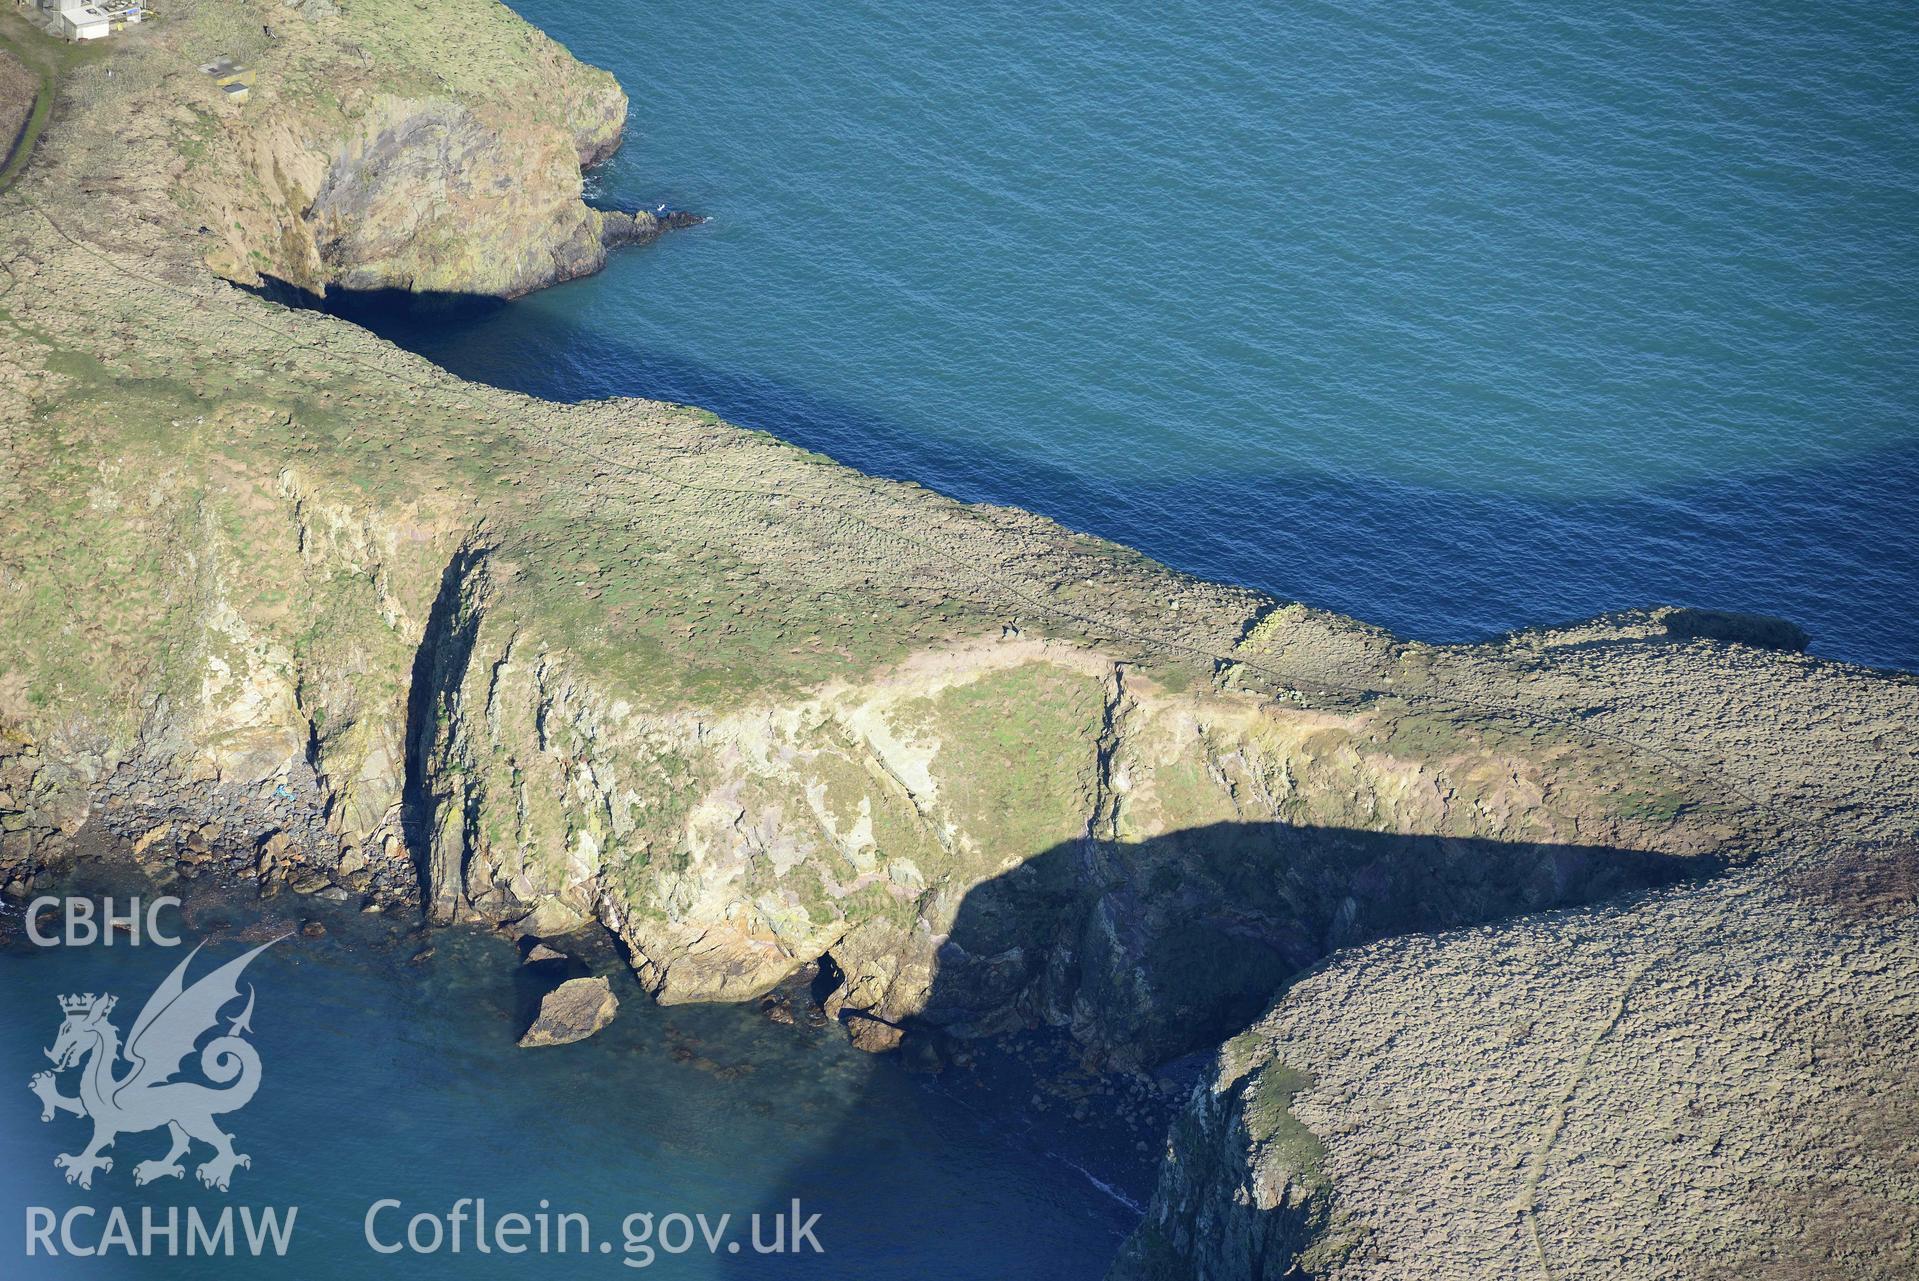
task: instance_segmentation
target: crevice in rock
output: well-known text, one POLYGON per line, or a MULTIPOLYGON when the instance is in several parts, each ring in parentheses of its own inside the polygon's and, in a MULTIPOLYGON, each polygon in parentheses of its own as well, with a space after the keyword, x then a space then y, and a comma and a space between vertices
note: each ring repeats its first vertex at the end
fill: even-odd
POLYGON ((444 766, 450 753, 456 751, 458 700, 481 622, 487 548, 468 543, 459 549, 446 566, 411 667, 406 719, 404 773, 401 806, 402 831, 430 916, 445 917, 463 882, 465 811, 471 802, 444 787, 444 766), (448 804, 460 804, 461 828, 458 851, 445 848, 449 838, 440 832, 448 804))
POLYGON ((810 985, 809 994, 814 1003, 823 1010, 828 1010, 830 1000, 845 987, 846 978, 843 969, 829 950, 820 956, 817 963, 818 969, 810 985))
POLYGON ((1129 707, 1124 664, 1113 663, 1103 697, 1100 727, 1095 742, 1095 769, 1093 785, 1093 800, 1086 827, 1087 840, 1116 839, 1119 831, 1119 790, 1116 786, 1116 756, 1120 748, 1122 720, 1129 707))

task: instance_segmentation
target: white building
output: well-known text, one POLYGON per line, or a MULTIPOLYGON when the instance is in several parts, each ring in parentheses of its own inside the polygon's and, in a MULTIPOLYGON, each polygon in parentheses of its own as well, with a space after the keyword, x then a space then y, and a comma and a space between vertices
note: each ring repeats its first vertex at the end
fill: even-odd
POLYGON ((89 40, 103 38, 131 23, 138 23, 144 19, 144 0, 37 0, 46 28, 53 34, 68 40, 89 40))

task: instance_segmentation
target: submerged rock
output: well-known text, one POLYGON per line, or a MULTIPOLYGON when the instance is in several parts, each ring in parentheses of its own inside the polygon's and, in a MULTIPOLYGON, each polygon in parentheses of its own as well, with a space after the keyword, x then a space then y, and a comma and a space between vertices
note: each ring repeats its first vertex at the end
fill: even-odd
POLYGON ((849 1038, 856 1047, 870 1053, 882 1053, 896 1048, 900 1045, 904 1031, 893 1024, 866 1014, 849 1011, 842 1015, 842 1020, 849 1038))
POLYGON ((551 962, 564 962, 568 960, 566 954, 543 943, 535 943, 528 951, 523 959, 523 964, 529 966, 551 962))
POLYGON ((618 1002, 606 977, 571 979, 544 996, 537 1018, 518 1043, 523 1049, 571 1043, 592 1036, 610 1023, 617 1012, 618 1002))
POLYGON ((1794 652, 1804 652, 1809 646, 1811 638, 1804 629, 1787 620, 1757 614, 1697 608, 1680 608, 1667 613, 1664 620, 1667 634, 1680 639, 1700 639, 1794 652))
POLYGON ((166 839, 173 833, 173 822, 167 822, 151 828, 133 841, 132 851, 136 859, 157 843, 166 839))

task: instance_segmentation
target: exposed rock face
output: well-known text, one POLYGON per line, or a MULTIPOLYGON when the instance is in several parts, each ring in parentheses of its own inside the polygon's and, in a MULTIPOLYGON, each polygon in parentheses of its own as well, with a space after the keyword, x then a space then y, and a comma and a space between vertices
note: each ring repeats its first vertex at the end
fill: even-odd
POLYGON ((572 1043, 592 1036, 610 1024, 617 1012, 618 1002, 605 977, 568 979, 542 999, 537 1018, 518 1043, 521 1048, 535 1048, 572 1043))
POLYGON ((1604 1277, 1723 1281, 1747 1277, 1908 1277, 1919 1263, 1919 1096, 1905 1061, 1919 1021, 1919 849, 1895 844, 1859 848, 1835 861, 1830 849, 1782 853, 1756 869, 1601 912, 1569 913, 1433 938, 1403 939, 1345 955, 1290 990, 1267 1017, 1222 1049, 1215 1081, 1201 1089, 1173 1134, 1153 1206, 1116 1267, 1115 1278, 1475 1278, 1604 1277))
MULTIPOLYGON (((598 270, 610 245, 645 240, 663 229, 653 216, 601 212, 582 202, 582 169, 608 157, 620 144, 628 100, 610 74, 584 65, 494 0, 448 0, 426 8, 403 0, 360 0, 345 12, 314 4, 291 9, 279 0, 210 0, 114 43, 112 83, 76 71, 72 89, 112 102, 124 124, 116 155, 65 154, 75 166, 124 165, 165 200, 145 205, 222 275, 248 285, 273 280, 319 296, 331 288, 511 296, 598 270), (246 103, 232 104, 200 69, 211 49, 238 58, 257 76, 246 103)), ((124 190, 94 197, 107 205, 124 190)))
POLYGON ((430 632, 428 740, 417 743, 422 775, 445 781, 426 826, 430 898, 440 919, 520 919, 539 903, 543 931, 600 915, 623 936, 647 985, 666 1001, 756 998, 829 951, 845 978, 829 1006, 893 1029, 917 1020, 969 1036, 1043 1018, 1069 1026, 1115 1062, 1152 1063, 1212 1041, 1256 1015, 1280 980, 1334 948, 1397 930, 1451 924, 1571 902, 1684 874, 1683 857, 1720 849, 1738 830, 1724 808, 1604 743, 1576 752, 1560 734, 1418 714, 1392 703, 1361 711, 1300 711, 1252 694, 1173 692, 1143 672, 1074 646, 1028 639, 949 645, 857 687, 832 688, 793 703, 718 716, 623 712, 542 652, 526 661, 524 632, 489 623, 488 595, 461 553, 441 590, 447 628, 430 632), (685 851, 635 863, 618 850, 685 851))
POLYGON ((1198 1277, 1253 1281, 1314 1276, 1349 1243, 1333 1213, 1333 1193, 1320 1168, 1324 1153, 1318 1138, 1291 1115, 1290 1106, 1305 1079, 1282 1064, 1268 1064, 1254 1077, 1234 1058, 1243 1042, 1237 1041, 1222 1054, 1221 1078, 1198 1092, 1171 1128, 1159 1181, 1145 1220, 1125 1244, 1111 1274, 1112 1281, 1197 1281, 1198 1277))
MULTIPOLYGON (((560 407, 462 383, 326 315, 286 311, 208 279, 202 265, 316 287, 367 264, 416 286, 448 262, 489 290, 574 253, 583 225, 570 201, 521 193, 463 215, 480 227, 550 211, 543 246, 489 284, 475 237, 435 250, 434 209, 409 210, 402 177, 421 155, 470 155, 472 172, 556 172, 610 145, 611 100, 567 56, 491 6, 440 15, 473 31, 456 52, 407 34, 410 5, 289 8, 253 101, 235 109, 180 70, 188 19, 121 46, 111 82, 82 67, 64 92, 59 143, 0 208, 0 284, 11 336, 0 359, 0 882, 25 894, 94 819, 160 858, 390 899, 398 879, 417 886, 434 919, 497 922, 545 937, 598 920, 624 940, 641 980, 664 1001, 758 998, 817 961, 837 976, 829 1006, 870 1047, 1051 1021, 1109 1062, 1150 1062, 1227 1037, 1295 985, 1194 1106, 1135 1260, 1179 1275, 1246 1276, 1311 1260, 1414 1258, 1337 1249, 1348 1221, 1383 1243, 1378 1207, 1402 1198, 1444 1242, 1448 1212, 1486 1228, 1486 1256, 1458 1268, 1505 1267, 1513 1224, 1490 1221, 1464 1165, 1407 1166, 1363 1136, 1446 1134, 1433 1108, 1473 1114, 1441 1052, 1510 1097, 1471 1169, 1512 1171, 1582 1048, 1596 984, 1664 930, 1710 949, 1716 887, 1663 890, 1629 940, 1601 912, 1520 952, 1470 942, 1528 937, 1527 922, 1336 954, 1381 938, 1565 907, 1710 867, 1799 858, 1816 870, 1853 847, 1907 835, 1919 802, 1919 683, 1792 653, 1791 630, 1657 609, 1468 647, 1414 645, 1349 620, 1188 578, 1033 517, 873 480, 692 410, 632 400, 560 407), (1565 984, 1536 1060, 1496 1048, 1515 1000, 1553 1009, 1565 984), (1357 1110, 1363 1073, 1377 1072, 1419 1127, 1357 1110), (1435 1005, 1421 964, 1431 959, 1451 998, 1435 1005)), ((1736 914, 1722 913, 1728 961, 1712 978, 1756 1056, 1765 1006, 1737 963, 1811 972, 1829 958, 1765 951, 1736 914)), ((1896 1016, 1916 970, 1905 949, 1842 943, 1882 969, 1860 1017, 1896 1016)), ((1540 1207, 1608 1205, 1598 1161, 1542 1167, 1540 1207)), ((1781 1168, 1756 1137, 1717 1156, 1747 1188, 1781 1168)), ((1679 1186, 1695 1148, 1641 1145, 1649 1185, 1679 1186)), ((1686 1099, 1679 1062, 1637 1079, 1646 1106, 1670 1111, 1686 1099)), ((1760 1216, 1707 1243, 1714 1262, 1735 1259, 1776 1223, 1760 1216)), ((1823 1142, 1787 1093, 1766 1116, 1783 1141, 1823 1142)), ((1655 1015, 1682 1020, 1697 994, 1652 969, 1655 1015)), ((190 22, 226 12, 241 33, 260 13, 240 0, 206 0, 190 22)), ((1623 1195, 1622 1232, 1663 1211, 1623 1195)), ((1786 913, 1797 939, 1839 938, 1786 913)))
MULTIPOLYGON (((581 65, 498 6, 465 1, 436 11, 435 22, 488 34, 475 65, 432 60, 429 97, 410 64, 425 50, 398 43, 353 82, 361 92, 340 97, 340 118, 313 115, 307 103, 248 112, 228 125, 277 207, 261 211, 278 229, 270 240, 243 230, 244 268, 322 293, 326 287, 511 296, 599 270, 608 245, 648 239, 658 225, 636 229, 633 217, 594 210, 582 202, 582 169, 606 158, 619 145, 628 103, 610 74, 581 65), (489 54, 516 37, 537 54, 530 67, 515 59, 519 83, 506 101, 489 82, 489 54)), ((279 42, 264 52, 269 83, 279 64, 291 71, 302 59, 326 56, 322 23, 311 41, 279 42)))
POLYGON ((381 97, 373 103, 352 137, 329 159, 318 188, 307 201, 301 224, 312 235, 314 256, 326 282, 348 289, 512 295, 595 271, 604 262, 603 215, 580 202, 580 165, 574 140, 560 130, 534 131, 510 146, 469 108, 454 102, 381 97))

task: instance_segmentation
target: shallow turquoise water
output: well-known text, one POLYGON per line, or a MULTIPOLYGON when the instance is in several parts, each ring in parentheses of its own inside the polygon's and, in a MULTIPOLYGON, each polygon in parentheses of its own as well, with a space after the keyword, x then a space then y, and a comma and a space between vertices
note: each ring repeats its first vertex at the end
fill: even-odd
MULTIPOLYGON (((335 931, 326 939, 289 938, 260 956, 245 975, 258 997, 251 1026, 264 1070, 258 1095, 220 1123, 253 1160, 225 1195, 190 1182, 201 1148, 188 1161, 188 1181, 133 1186, 132 1166, 165 1151, 164 1132, 122 1135, 90 1191, 67 1186, 51 1158, 80 1149, 91 1126, 65 1114, 44 1125, 27 1085, 61 1024, 60 995, 115 992, 121 1033, 187 948, 34 948, 14 937, 0 957, 0 1207, 0 1277, 205 1280, 288 1276, 323 1281, 492 1277, 724 1277, 955 1281, 984 1276, 1098 1278, 1138 1213, 1094 1185, 1081 1170, 1097 1169, 1143 1198, 1151 1166, 1074 1146, 1081 1139, 964 1070, 928 1078, 854 1050, 835 1029, 776 1025, 748 1007, 655 1007, 623 972, 611 970, 623 1006, 614 1024, 586 1043, 533 1051, 514 1047, 534 995, 505 941, 453 930, 435 933, 432 959, 412 964, 420 939, 397 926, 359 920, 350 908, 326 911, 335 931), (90 1205, 98 1217, 75 1222, 81 1245, 99 1244, 109 1209, 168 1208, 299 1207, 286 1260, 26 1256, 25 1207, 65 1212, 90 1205), (367 1208, 388 1197, 404 1204, 375 1221, 381 1243, 400 1241, 414 1212, 445 1214, 460 1198, 485 1198, 491 1215, 571 1211, 589 1216, 592 1250, 513 1257, 462 1252, 379 1254, 365 1242, 367 1208), (732 1215, 727 1235, 742 1251, 656 1253, 644 1270, 627 1264, 625 1217, 636 1212, 732 1215), (800 1198, 824 1253, 755 1255, 749 1216, 784 1210, 800 1198)), ((203 894, 188 897, 187 943, 210 940, 191 972, 196 977, 322 908, 283 897, 264 905, 203 894)))
POLYGON ((692 207, 713 223, 621 257, 604 274, 475 318, 375 316, 375 326, 462 373, 562 399, 632 392, 697 403, 879 473, 913 478, 959 496, 1023 504, 1192 570, 1334 607, 1424 638, 1455 639, 1659 600, 1776 612, 1807 625, 1820 653, 1919 667, 1918 411, 1919 16, 1899 2, 1561 6, 1458 3, 847 4, 517 1, 524 15, 621 78, 634 101, 628 145, 594 180, 608 203, 692 207))

